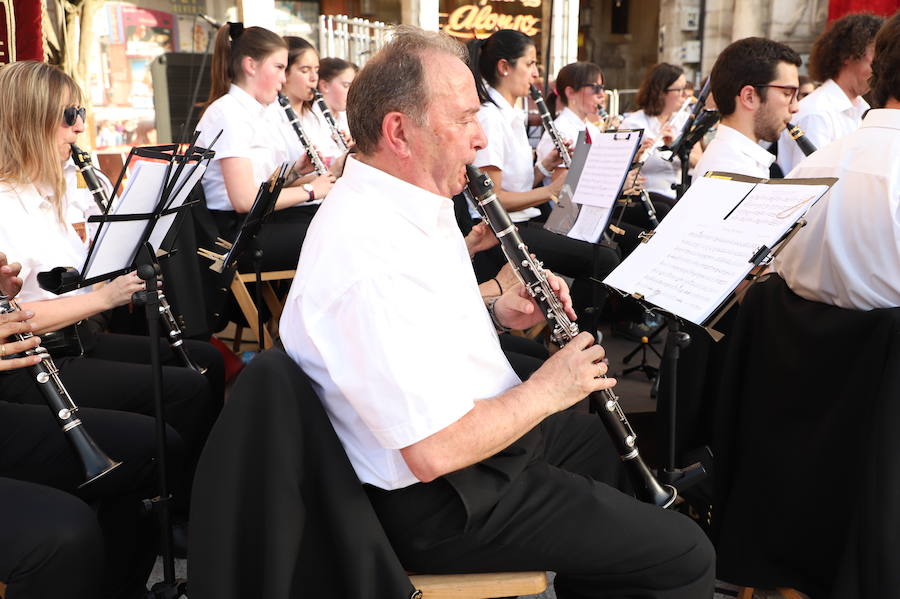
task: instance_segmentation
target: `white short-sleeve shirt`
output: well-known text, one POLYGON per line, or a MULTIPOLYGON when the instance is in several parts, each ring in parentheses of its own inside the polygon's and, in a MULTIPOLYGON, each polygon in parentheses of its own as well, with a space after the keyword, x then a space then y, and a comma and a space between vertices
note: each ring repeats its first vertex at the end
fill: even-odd
POLYGON ((865 310, 900 306, 900 109, 877 109, 869 112, 858 130, 826 146, 807 158, 789 174, 787 178, 838 177, 837 183, 805 216, 807 222, 775 260, 776 269, 793 291, 804 298, 846 308, 865 310))
POLYGON ((287 123, 283 110, 276 101, 266 107, 237 85, 232 84, 227 94, 213 102, 205 111, 197 126, 200 135, 197 144, 209 148, 221 129, 221 135, 212 148, 216 153, 202 180, 207 206, 212 210, 230 211, 234 209, 228 196, 219 161, 225 158, 237 157, 250 159, 253 171, 253 183, 257 186, 270 177, 277 167, 286 162, 294 162, 302 155, 296 135, 287 123))
MULTIPOLYGON (((49 194, 43 193, 33 184, 0 183, 0 252, 4 252, 10 262, 18 262, 22 264, 20 276, 24 284, 18 298, 23 303, 60 297, 39 287, 36 274, 57 267, 82 268, 87 254, 87 248, 69 221, 71 213, 68 204, 64 201, 65 222, 60 223, 49 194)), ((70 293, 83 293, 88 290, 84 289, 70 293)))
MULTIPOLYGON (((836 82, 830 79, 799 102, 799 109, 792 119, 793 123, 799 126, 804 132, 807 139, 818 149, 858 129, 863 115, 871 106, 860 96, 852 101, 836 82)), ((790 136, 789 132, 783 131, 779 139, 777 162, 786 175, 806 157, 797 144, 790 136)))
POLYGON ((505 357, 482 300, 463 239, 454 217, 452 201, 421 189, 349 157, 342 177, 338 180, 310 226, 279 327, 286 350, 310 378, 360 480, 384 489, 398 489, 418 482, 406 464, 399 450, 442 430, 468 413, 478 400, 492 398, 520 382, 505 357), (441 341, 436 344, 426 331, 434 324, 442 325, 441 341))
POLYGON ((694 169, 695 177, 703 177, 708 171, 730 172, 758 178, 769 178, 769 168, 775 160, 775 156, 742 133, 724 124, 720 123, 715 137, 703 153, 702 157, 694 169))
MULTIPOLYGON (((654 152, 645 162, 639 173, 647 179, 645 187, 648 191, 660 194, 671 199, 675 199, 676 195, 672 185, 680 179, 680 161, 677 157, 670 162, 660 157, 659 152, 654 152)), ((620 126, 621 129, 644 129, 644 138, 658 138, 663 125, 657 117, 648 115, 641 109, 628 115, 622 122, 620 126)), ((673 123, 676 134, 688 116, 683 113, 673 123)))
MULTIPOLYGON (((502 190, 512 192, 525 192, 534 188, 534 172, 533 153, 526 130, 526 113, 510 105, 503 96, 492 87, 487 86, 488 94, 495 103, 487 102, 481 106, 477 116, 488 141, 487 146, 478 152, 473 164, 477 167, 494 166, 502 172, 502 190)), ((510 213, 511 219, 515 222, 523 222, 540 215, 540 210, 534 207, 510 213)))

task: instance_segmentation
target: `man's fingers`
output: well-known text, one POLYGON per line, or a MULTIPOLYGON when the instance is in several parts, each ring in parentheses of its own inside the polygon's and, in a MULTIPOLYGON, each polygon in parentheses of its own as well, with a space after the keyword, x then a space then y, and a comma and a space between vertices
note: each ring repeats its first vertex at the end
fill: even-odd
POLYGON ((566 346, 566 348, 572 347, 576 350, 583 350, 594 344, 594 336, 585 331, 582 331, 569 342, 566 346))

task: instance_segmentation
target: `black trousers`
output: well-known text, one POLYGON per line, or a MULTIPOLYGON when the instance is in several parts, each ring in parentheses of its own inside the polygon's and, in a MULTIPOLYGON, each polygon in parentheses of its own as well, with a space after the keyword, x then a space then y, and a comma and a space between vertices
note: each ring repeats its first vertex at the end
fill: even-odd
MULTIPOLYGON (((24 486, 0 478, 0 581, 8 584, 8 597, 94 597, 133 599, 140 596, 155 560, 158 535, 155 517, 141 513, 141 500, 156 496, 155 424, 153 418, 124 412, 86 408, 78 409, 85 429, 105 453, 123 465, 82 489, 78 486, 85 481, 82 464, 48 407, 0 401, 0 476, 33 484, 24 486)), ((180 438, 171 427, 167 428, 167 439, 170 491, 183 496, 181 473, 184 469, 184 447, 180 438)))
POLYGON ((44 486, 4 478, 0 479, 0 580, 7 585, 6 597, 10 599, 48 597, 64 597, 76 599, 88 599, 98 596, 103 562, 103 540, 95 515, 87 505, 72 495, 44 486))
MULTIPOLYGON (((300 252, 308 228, 319 206, 308 206, 301 205, 273 212, 262 226, 257 239, 258 247, 263 250, 262 263, 262 271, 283 270, 291 270, 296 268, 300 252)), ((221 234, 227 239, 232 241, 243 220, 244 215, 227 211, 211 211, 221 234)), ((248 252, 239 262, 240 272, 253 272, 252 253, 248 252)))
POLYGON ((471 522, 458 493, 443 477, 427 484, 420 483, 393 492, 366 486, 370 499, 404 567, 414 571, 440 573, 540 570, 556 571, 555 588, 558 599, 642 597, 665 599, 707 599, 713 596, 715 564, 713 547, 698 526, 686 516, 645 504, 616 489, 623 484, 621 464, 598 417, 565 411, 548 418, 539 427, 543 438, 528 467, 512 480, 504 481, 491 467, 478 471, 485 488, 504 487, 494 508, 471 522))
MULTIPOLYGON (((55 359, 63 382, 77 406, 126 411, 149 416, 154 416, 153 380, 148 337, 99 333, 93 346, 83 357, 55 359)), ((163 401, 166 420, 182 437, 186 446, 187 474, 191 472, 223 403, 224 367, 221 356, 213 346, 206 342, 185 341, 185 347, 197 362, 208 369, 205 377, 183 366, 163 366, 163 401)), ((45 400, 35 387, 27 372, 19 371, 0 377, 0 397, 19 403, 44 404, 45 400)), ((180 364, 166 342, 159 339, 160 353, 164 364, 180 364)))

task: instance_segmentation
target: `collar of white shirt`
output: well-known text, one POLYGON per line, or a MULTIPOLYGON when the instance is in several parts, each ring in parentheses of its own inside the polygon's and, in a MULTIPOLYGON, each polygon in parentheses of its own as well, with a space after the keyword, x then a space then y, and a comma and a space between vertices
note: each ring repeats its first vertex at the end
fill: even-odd
POLYGON ((250 114, 262 117, 268 108, 268 106, 261 103, 244 90, 235 84, 231 84, 228 94, 234 98, 238 103, 242 107, 250 114))
POLYGON ((525 114, 519 109, 511 105, 497 90, 486 84, 486 88, 489 96, 499 108, 501 113, 508 122, 515 123, 524 126, 525 114))
POLYGON ((822 104, 829 107, 836 112, 846 112, 860 119, 864 112, 870 108, 869 104, 862 97, 858 97, 855 102, 851 100, 840 86, 832 79, 829 79, 816 90, 820 93, 819 99, 822 104))
POLYGON ((716 134, 715 140, 720 140, 720 143, 726 146, 742 153, 762 167, 768 169, 775 160, 775 156, 739 131, 724 124, 720 123, 716 134))
POLYGON ((861 125, 861 128, 884 128, 900 130, 900 109, 872 109, 867 114, 861 125))
POLYGON ((374 189, 385 190, 390 189, 390 202, 397 214, 427 234, 432 234, 454 218, 452 201, 448 198, 435 194, 367 164, 350 154, 346 161, 342 179, 345 183, 363 192, 374 189))

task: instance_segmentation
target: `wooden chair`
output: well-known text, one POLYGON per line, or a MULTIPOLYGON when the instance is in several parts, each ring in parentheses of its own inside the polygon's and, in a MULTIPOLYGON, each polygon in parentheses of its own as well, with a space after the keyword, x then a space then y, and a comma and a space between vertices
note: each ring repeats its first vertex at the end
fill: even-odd
MULTIPOLYGON (((272 323, 276 327, 283 310, 283 304, 278 298, 271 284, 272 281, 293 280, 296 270, 284 270, 282 271, 270 271, 261 273, 262 288, 260 294, 271 314, 270 327, 262 327, 263 338, 261 342, 262 349, 266 349, 272 346, 272 323)), ((232 293, 250 329, 256 331, 258 319, 258 311, 253 297, 247 287, 247 283, 253 283, 257 280, 255 273, 236 273, 230 287, 232 293)), ((242 327, 238 326, 236 330, 233 350, 237 352, 242 339, 243 333, 242 327)))
POLYGON ((522 572, 436 575, 406 573, 398 560, 317 396, 302 371, 284 352, 273 348, 257 356, 241 373, 203 451, 195 478, 191 524, 192 598, 236 599, 246 596, 263 596, 265 590, 279 589, 279 596, 288 596, 301 580, 305 592, 329 590, 330 594, 355 597, 408 597, 412 599, 483 599, 541 593, 547 586, 546 572, 522 572), (220 499, 249 486, 257 490, 238 501, 220 499), (222 538, 234 539, 232 543, 222 543, 222 538), (247 595, 252 588, 261 594, 247 595), (279 484, 267 484, 275 477, 279 484), (273 558, 258 559, 262 554, 273 558))
POLYGON ((410 579, 414 587, 421 592, 421 599, 487 599, 497 597, 508 597, 541 593, 548 587, 546 572, 513 572, 505 573, 455 574, 439 575, 411 575, 410 579))

